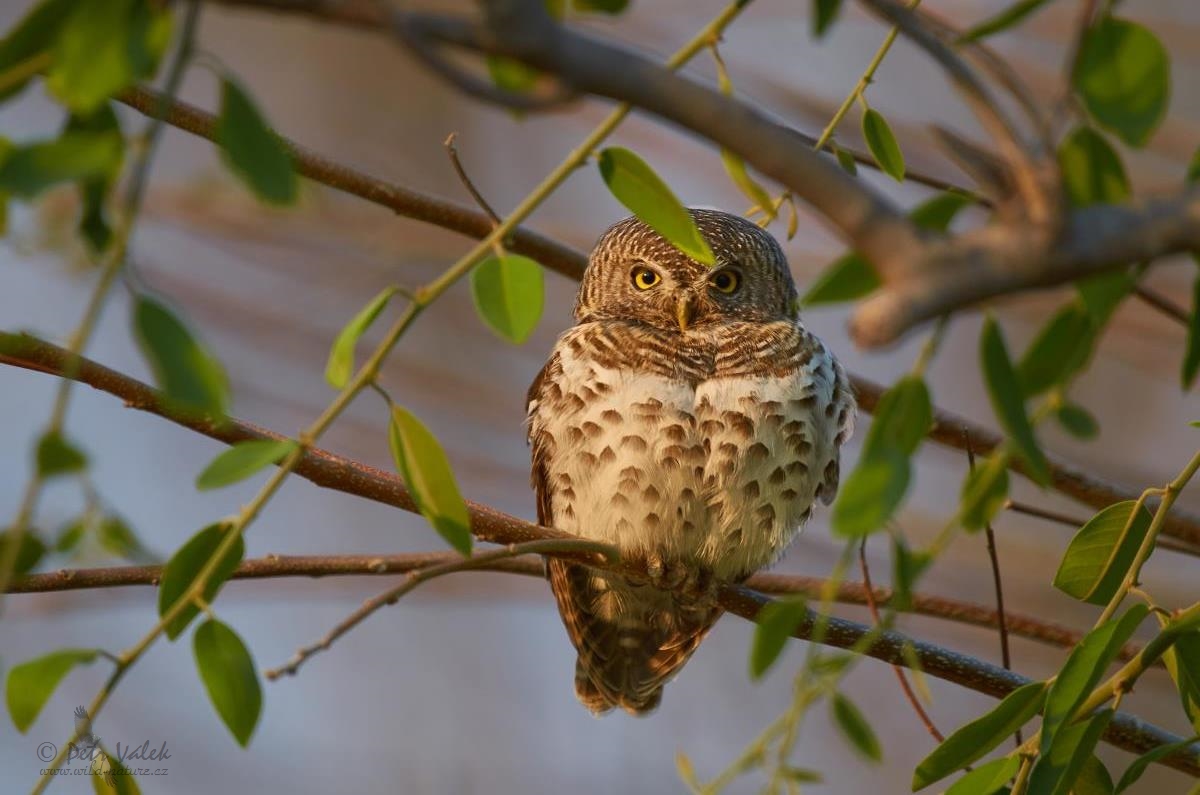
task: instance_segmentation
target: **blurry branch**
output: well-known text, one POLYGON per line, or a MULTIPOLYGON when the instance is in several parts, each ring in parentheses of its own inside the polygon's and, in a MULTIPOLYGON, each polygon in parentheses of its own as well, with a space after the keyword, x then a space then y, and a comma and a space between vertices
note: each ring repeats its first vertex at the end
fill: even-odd
MULTIPOLYGON (((1028 682, 1027 678, 975 658, 890 631, 880 633, 858 623, 834 617, 821 617, 822 644, 851 650, 869 633, 876 633, 877 638, 863 653, 890 664, 908 666, 914 656, 925 673, 998 698, 1028 682)), ((183 416, 171 409, 151 387, 80 356, 73 364, 75 379, 125 399, 126 406, 149 412, 228 444, 253 439, 280 439, 284 437, 231 418, 212 420, 183 416)), ((313 447, 299 450, 295 461, 288 459, 294 473, 318 485, 398 507, 413 513, 419 512, 409 491, 397 476, 313 447)), ((542 527, 476 503, 468 502, 472 534, 480 540, 507 545, 539 540, 578 540, 560 531, 542 527)), ((62 376, 67 351, 28 336, 0 333, 0 361, 62 376)), ((1138 754, 1180 740, 1177 736, 1121 712, 1113 720, 1103 737, 1118 747, 1138 754)), ((745 586, 721 585, 717 600, 724 610, 752 621, 770 598, 745 586)), ((1162 763, 1200 777, 1200 748, 1168 756, 1162 763)), ((818 619, 811 613, 792 634, 804 640, 812 638, 818 619)), ((606 565, 602 567, 634 577, 642 573, 628 564, 606 565)))
POLYGON ((1140 285, 1133 288, 1132 294, 1148 305, 1188 328, 1190 323, 1190 316, 1186 311, 1155 291, 1140 285))
MULTIPOLYGON (((281 137, 300 173, 320 183, 390 209, 403 216, 424 221, 480 240, 493 230, 492 220, 484 213, 455 202, 425 194, 375 178, 325 158, 281 137)), ((1052 488, 1098 510, 1119 501, 1136 499, 1139 491, 1106 482, 1055 458, 1051 458, 1052 488)), ((524 228, 519 228, 505 240, 505 248, 537 259, 544 266, 578 281, 587 263, 585 254, 524 228)), ((987 454, 1001 442, 1000 436, 951 413, 935 411, 935 423, 928 436, 940 444, 964 451, 968 442, 981 454, 987 454)), ((170 103, 165 122, 210 140, 215 139, 215 116, 179 101, 170 103)), ((1176 508, 1168 520, 1164 533, 1200 546, 1200 518, 1176 508)), ((880 385, 862 377, 851 375, 861 410, 873 412, 884 390, 880 385)), ((149 89, 135 88, 122 93, 119 100, 142 112, 153 113, 160 96, 149 89)), ((1018 472, 1024 472, 1020 461, 1014 457, 1010 465, 1018 472)), ((1177 550, 1198 555, 1198 549, 1177 546, 1177 550)), ((248 0, 229 0, 241 4, 248 0)), ((297 3, 284 3, 290 8, 297 3)))
MULTIPOLYGON (((326 577, 395 575, 461 560, 457 554, 448 551, 382 555, 273 555, 242 561, 230 579, 256 580, 295 577, 319 578, 326 577)), ((160 565, 126 565, 110 567, 66 569, 17 577, 10 585, 8 593, 25 594, 157 585, 162 571, 160 565)), ((997 611, 974 603, 938 596, 914 594, 910 605, 904 612, 990 629, 998 628, 997 611)), ((1010 634, 1049 645, 1068 648, 1079 642, 1084 633, 1030 616, 1009 613, 1006 617, 1010 634)), ((825 578, 794 575, 760 573, 751 577, 744 585, 757 592, 774 595, 796 594, 818 599, 829 585, 825 578)), ((833 597, 836 602, 869 607, 872 597, 878 606, 889 607, 893 596, 892 589, 875 586, 869 593, 864 583, 842 582, 833 597)), ((540 559, 528 558, 493 561, 475 568, 484 571, 543 577, 545 569, 540 559)), ((1131 642, 1119 654, 1121 660, 1131 660, 1141 648, 1131 642)))

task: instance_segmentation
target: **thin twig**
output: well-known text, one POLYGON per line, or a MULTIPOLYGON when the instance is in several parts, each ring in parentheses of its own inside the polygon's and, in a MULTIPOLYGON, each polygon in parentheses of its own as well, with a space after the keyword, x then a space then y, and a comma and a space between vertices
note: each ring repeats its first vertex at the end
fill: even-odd
MULTIPOLYGON (((898 665, 892 665, 893 670, 903 692, 916 714, 931 736, 939 743, 943 742, 945 737, 938 729, 913 690, 903 668, 898 665)), ((882 626, 882 621, 873 595, 874 591, 870 577, 869 568, 866 556, 866 537, 859 546, 859 561, 866 593, 868 607, 874 623, 878 626, 882 626)))
POLYGON ((1156 309, 1166 316, 1180 323, 1187 329, 1190 325, 1190 314, 1183 309, 1149 288, 1139 285, 1132 290, 1134 295, 1148 305, 1156 309))
MULTIPOLYGON (((1002 662, 1003 667, 1008 670, 1012 670, 1008 630, 1004 602, 1002 580, 994 531, 990 521, 985 523, 987 548, 993 579, 996 601, 996 610, 1002 662)), ((975 470, 975 458, 968 434, 964 431, 964 438, 970 472, 975 470)), ((1016 746, 1020 747, 1023 741, 1021 731, 1018 726, 1014 734, 1016 746)))
POLYGON ((285 675, 295 675, 301 666, 316 653, 329 649, 337 640, 358 625, 383 606, 393 604, 423 583, 448 574, 489 567, 496 562, 525 555, 555 552, 594 553, 611 562, 618 558, 618 552, 610 545, 582 539, 563 540, 555 539, 512 544, 503 548, 480 553, 468 557, 409 571, 403 583, 368 600, 314 644, 300 648, 290 660, 283 665, 265 672, 266 679, 275 680, 285 675))
POLYGON ((481 210, 490 218, 494 225, 499 225, 501 219, 482 196, 466 172, 459 158, 455 143, 457 132, 451 132, 443 144, 453 167, 460 181, 481 210))

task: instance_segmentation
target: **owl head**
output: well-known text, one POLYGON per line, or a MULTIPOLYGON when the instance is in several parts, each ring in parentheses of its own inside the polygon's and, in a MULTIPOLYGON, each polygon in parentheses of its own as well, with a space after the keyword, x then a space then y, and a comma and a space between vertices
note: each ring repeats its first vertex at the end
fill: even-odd
POLYGON ((644 324, 661 330, 679 332, 735 321, 766 322, 795 318, 797 293, 784 254, 774 237, 742 217, 715 210, 690 209, 691 216, 716 257, 714 268, 693 260, 636 217, 627 218, 608 229, 592 250, 575 305, 576 321, 621 320, 644 324))

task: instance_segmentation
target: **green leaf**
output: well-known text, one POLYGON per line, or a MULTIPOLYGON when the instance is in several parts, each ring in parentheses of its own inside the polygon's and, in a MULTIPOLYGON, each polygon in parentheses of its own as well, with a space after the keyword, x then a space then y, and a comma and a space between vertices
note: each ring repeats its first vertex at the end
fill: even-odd
POLYGON ((1084 408, 1074 403, 1065 403, 1056 409, 1056 417, 1062 426, 1075 437, 1086 440, 1095 438, 1099 432, 1099 425, 1093 416, 1084 408))
MULTIPOLYGON (((31 528, 27 528, 20 538, 20 546, 15 559, 14 574, 21 575, 28 573, 42 560, 48 550, 46 545, 31 528)), ((5 554, 7 546, 13 542, 13 530, 9 529, 0 534, 0 558, 5 554)))
POLYGON ((1133 521, 1129 522, 1136 502, 1131 500, 1108 506, 1090 519, 1075 535, 1067 548, 1053 582, 1054 586, 1071 596, 1089 603, 1104 606, 1110 601, 1128 572, 1150 526, 1151 516, 1143 506, 1133 521))
POLYGON ((859 538, 881 529, 902 502, 910 482, 910 463, 906 456, 894 449, 883 448, 861 459, 841 488, 832 512, 832 528, 835 535, 845 538, 859 538))
MULTIPOLYGON (((32 8, 8 33, 0 42, 0 74, 9 73, 29 60, 49 50, 58 37, 64 23, 72 14, 80 0, 44 0, 32 8)), ((0 102, 22 90, 32 77, 28 77, 0 91, 0 102)))
MULTIPOLYGON (((207 526, 197 533, 175 552, 164 566, 158 592, 158 610, 161 618, 178 601, 193 584, 200 572, 216 552, 228 532, 232 532, 232 525, 218 523, 207 526)), ((202 595, 204 601, 211 604, 220 589, 244 557, 244 541, 239 536, 222 558, 205 585, 202 595)), ((180 635, 200 610, 194 604, 189 604, 164 628, 169 639, 174 640, 180 635)))
POLYGON ((282 205, 295 203, 298 195, 298 181, 294 171, 291 156, 248 95, 236 82, 227 78, 222 81, 222 93, 220 111, 216 129, 216 137, 227 164, 262 201, 282 205))
MULTIPOLYGON (((1162 659, 1178 691, 1182 708, 1196 730, 1200 732, 1200 632, 1191 631, 1180 635, 1172 646, 1166 650, 1162 659)), ((1158 614, 1159 623, 1165 627, 1169 620, 1158 614)))
POLYGON ((857 176, 857 163, 853 154, 849 151, 838 146, 834 143, 832 144, 835 156, 839 164, 845 172, 852 176, 857 176))
POLYGON ((104 2, 83 2, 65 19, 56 41, 53 64, 48 72, 46 81, 50 92, 76 113, 89 113, 97 109, 110 97, 140 79, 151 76, 164 46, 164 29, 169 32, 169 12, 146 0, 108 0, 104 2))
POLYGON ((914 587, 917 581, 934 560, 927 552, 913 552, 902 537, 897 534, 892 536, 893 594, 888 606, 899 611, 905 611, 911 606, 914 587))
POLYGON ((1105 709, 1080 722, 1065 726, 1059 731, 1052 745, 1041 753, 1033 766, 1028 783, 1027 795, 1083 795, 1082 791, 1075 786, 1076 782, 1092 755, 1101 735, 1111 721, 1114 711, 1110 709, 1105 709))
POLYGON ((945 232, 951 223, 961 210, 976 203, 972 197, 959 191, 951 190, 941 192, 919 204, 910 211, 909 215, 914 224, 923 229, 939 232, 945 232))
POLYGON ((867 109, 862 118, 862 133, 872 155, 881 169, 896 180, 902 182, 905 174, 905 161, 903 155, 891 129, 884 117, 875 109, 867 109))
POLYGON ((874 269, 864 257, 852 252, 841 256, 823 272, 808 289, 801 299, 802 306, 845 302, 859 299, 869 294, 883 284, 874 269))
POLYGON ((135 302, 133 321, 137 341, 154 374, 157 385, 164 393, 167 400, 183 411, 221 419, 227 410, 228 387, 224 371, 220 364, 195 338, 185 325, 164 304, 145 296, 139 296, 135 302))
POLYGON ((1188 327, 1188 334, 1185 353, 1181 370, 1181 382, 1184 390, 1189 390, 1193 385, 1200 370, 1200 277, 1197 278, 1193 285, 1193 296, 1192 311, 1188 327))
POLYGON ((1114 786, 1112 778, 1104 764, 1093 754, 1086 759, 1074 783, 1070 795, 1113 795, 1114 786))
POLYGON ((690 213, 683 206, 670 189, 640 157, 628 149, 617 147, 610 147, 601 151, 598 158, 601 175, 613 195, 637 217, 694 260, 710 266, 715 265, 715 258, 709 245, 700 233, 690 213))
POLYGON ((1022 686, 1011 692, 991 711, 956 730, 917 766, 912 781, 912 791, 917 791, 971 764, 985 755, 1010 736, 1033 717, 1041 709, 1046 693, 1046 683, 1033 682, 1022 686))
POLYGON ((575 9, 584 12, 598 12, 613 15, 622 13, 629 6, 629 0, 573 0, 572 4, 575 9))
POLYGON ((63 649, 15 666, 9 672, 6 685, 6 699, 9 712, 16 728, 23 733, 30 727, 59 684, 76 665, 92 663, 99 653, 97 649, 63 649))
POLYGON ((97 527, 97 539, 103 548, 114 555, 127 560, 151 560, 155 557, 149 553, 141 543, 127 523, 121 518, 117 516, 106 516, 97 527))
POLYGON ((813 0, 813 36, 819 39, 829 30, 839 13, 842 4, 842 0, 813 0))
POLYGON ((1054 749, 1058 734, 1065 729, 1078 708, 1091 693, 1109 665, 1148 613, 1148 608, 1140 603, 1133 606, 1120 619, 1112 619, 1088 633, 1072 651, 1047 693, 1040 744, 1040 754, 1045 757, 1054 749))
POLYGON ((501 257, 489 256, 471 271, 472 294, 478 314, 498 336, 514 344, 524 343, 536 327, 542 314, 544 298, 542 268, 536 261, 520 255, 506 254, 501 257))
POLYGON ((0 189, 20 198, 32 198, 51 186, 63 182, 84 180, 106 176, 119 167, 123 154, 123 142, 120 133, 66 132, 57 139, 15 147, 0 163, 0 189))
POLYGON ((885 448, 894 450, 907 457, 912 456, 920 446, 933 423, 932 404, 928 388, 923 379, 916 375, 910 374, 901 378, 881 396, 863 447, 864 457, 885 448))
POLYGON ((486 64, 489 76, 496 87, 508 92, 520 94, 530 91, 536 84, 540 75, 538 71, 517 60, 503 56, 489 54, 486 58, 486 64))
POLYGON ((357 342, 370 326, 377 318, 397 291, 396 287, 389 286, 379 293, 351 319, 339 333, 332 345, 325 371, 326 380, 333 388, 342 389, 347 385, 354 370, 354 355, 357 342))
POLYGON ((1175 752, 1185 749, 1200 738, 1194 737, 1177 742, 1159 746, 1140 756, 1131 763, 1119 780, 1114 790, 1114 795, 1119 795, 1135 783, 1150 765, 1163 759, 1175 752))
POLYGON ((92 783, 94 795, 142 795, 133 771, 126 765, 119 762, 117 757, 105 748, 103 752, 111 767, 110 775, 93 774, 88 776, 92 783))
POLYGON ((70 520, 60 529, 54 545, 55 552, 66 555, 76 549, 83 538, 88 527, 86 516, 70 520))
POLYGON ((1020 767, 1021 759, 1017 754, 990 761, 976 768, 959 779, 945 791, 944 795, 991 795, 1006 790, 1007 782, 1014 777, 1020 767))
POLYGON ((960 522, 968 531, 976 531, 984 528, 1002 508, 1007 498, 1009 486, 1008 467, 1008 453, 1004 450, 999 448, 966 475, 960 497, 960 522))
POLYGON ((270 465, 277 463, 297 449, 297 443, 292 439, 282 440, 265 439, 239 442, 216 456, 197 478, 196 485, 199 490, 208 490, 224 487, 248 478, 270 465))
POLYGON ((1103 126, 1115 133, 1131 146, 1139 147, 1145 144, 1165 116, 1170 96, 1170 60, 1167 52, 1155 34, 1142 25, 1106 15, 1084 35, 1073 76, 1074 85, 1092 116, 1103 126))
POLYGON ((198 671, 216 711, 241 747, 246 747, 261 715, 262 694, 252 656, 238 635, 227 625, 215 619, 211 619, 198 626, 193 639, 193 645, 198 671))
POLYGON ((743 159, 729 149, 721 148, 721 160, 726 171, 731 180, 742 192, 746 197, 765 213, 771 214, 774 201, 763 186, 751 177, 743 159))
POLYGON ((38 443, 36 457, 38 474, 45 479, 79 472, 86 469, 88 462, 85 454, 60 434, 55 432, 48 432, 41 437, 38 443))
POLYGON ((438 533, 454 548, 467 557, 471 554, 472 542, 469 513, 458 488, 448 460, 439 442, 419 420, 408 411, 398 406, 393 406, 388 435, 397 469, 422 513, 438 533))
POLYGON ((1042 393, 1053 387, 1064 383, 1086 365, 1091 355, 1095 338, 1091 317, 1082 304, 1077 299, 1062 307, 1044 327, 1029 347, 1016 367, 1024 396, 1028 398, 1042 393))
POLYGON ((1012 27, 1016 25, 1048 2, 1048 0, 1019 0, 1019 1, 970 28, 959 39, 959 43, 965 43, 974 42, 1012 27))
MULTIPOLYGON (((119 176, 122 160, 118 160, 106 174, 81 181, 78 185, 82 207, 79 229, 81 235, 95 253, 102 252, 107 248, 112 234, 108 220, 105 203, 119 176)), ((121 138, 121 128, 111 103, 105 103, 94 113, 87 116, 71 115, 63 132, 87 132, 112 135, 121 138)))
POLYGON ((831 703, 831 710, 835 723, 852 747, 866 760, 876 763, 882 761, 882 749, 874 732, 865 718, 856 706, 842 693, 838 692, 833 695, 831 703))
POLYGON ((985 379, 993 409, 1020 456, 1026 464, 1031 478, 1041 486, 1048 485, 1050 477, 1049 465, 1037 442, 1025 410, 1023 396, 1019 381, 1008 354, 1001 330, 994 318, 989 315, 985 322, 981 337, 980 354, 985 379))
POLYGON ((759 679, 765 674, 778 658, 790 637, 808 616, 808 610, 804 600, 798 597, 792 597, 766 602, 758 612, 755 618, 756 625, 751 649, 749 666, 751 679, 759 679))

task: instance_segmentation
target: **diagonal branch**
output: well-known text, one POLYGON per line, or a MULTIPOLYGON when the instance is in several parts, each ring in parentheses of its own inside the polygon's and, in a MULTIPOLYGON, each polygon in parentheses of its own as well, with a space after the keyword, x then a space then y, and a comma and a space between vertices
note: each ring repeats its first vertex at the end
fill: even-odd
MULTIPOLYGON (((998 698, 1028 682, 1027 678, 972 657, 890 631, 880 633, 856 622, 830 617, 821 620, 821 643, 845 649, 855 648, 868 633, 878 637, 863 653, 888 663, 909 666, 908 648, 925 673, 998 698)), ((228 444, 246 440, 283 437, 227 417, 220 422, 185 417, 170 409, 153 388, 82 357, 73 364, 77 379, 122 397, 128 407, 144 410, 228 444)), ((317 484, 394 506, 410 512, 419 512, 410 493, 397 476, 316 448, 305 449, 291 471, 317 484)), ((538 540, 575 538, 558 530, 535 525, 480 504, 468 502, 472 533, 478 539, 506 545, 538 540)), ((0 332, 0 359, 61 376, 67 352, 31 337, 0 332)), ((1115 745, 1137 754, 1178 741, 1179 737, 1121 712, 1112 721, 1103 737, 1115 745)), ((752 621, 770 597, 742 586, 722 585, 717 596, 722 609, 752 621)), ((1200 778, 1200 746, 1168 756, 1162 763, 1200 778)), ((811 640, 817 619, 811 614, 793 633, 796 638, 811 640)), ((625 563, 604 567, 633 577, 644 574, 625 563)))

